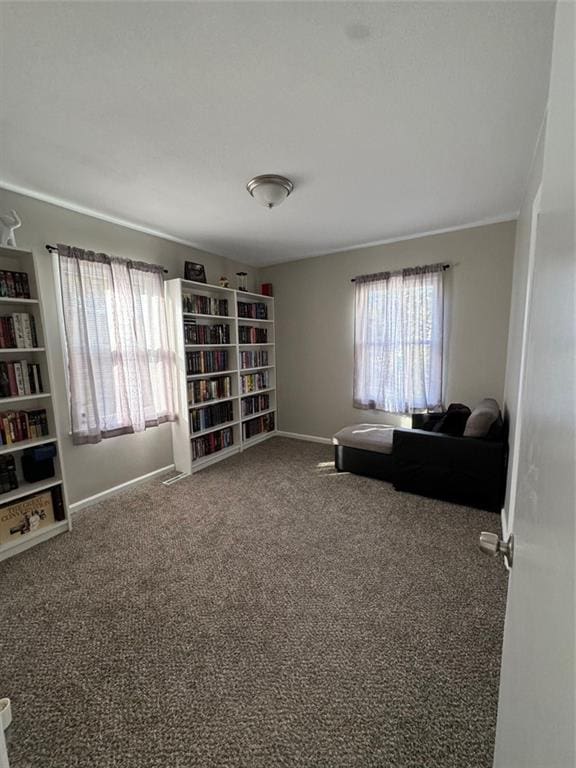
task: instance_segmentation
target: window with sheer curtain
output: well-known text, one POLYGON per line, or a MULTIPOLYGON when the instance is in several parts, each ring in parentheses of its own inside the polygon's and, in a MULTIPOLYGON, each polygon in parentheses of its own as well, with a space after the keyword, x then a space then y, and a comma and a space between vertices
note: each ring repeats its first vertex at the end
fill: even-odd
POLYGON ((444 268, 441 264, 357 277, 355 281, 355 340, 354 407, 379 410, 399 414, 436 410, 442 407, 444 268))
POLYGON ((135 262, 58 244, 58 255, 66 349, 72 438, 75 444, 97 443, 104 438, 141 431, 174 419, 171 354, 169 349, 167 323, 161 267, 141 262, 135 262))

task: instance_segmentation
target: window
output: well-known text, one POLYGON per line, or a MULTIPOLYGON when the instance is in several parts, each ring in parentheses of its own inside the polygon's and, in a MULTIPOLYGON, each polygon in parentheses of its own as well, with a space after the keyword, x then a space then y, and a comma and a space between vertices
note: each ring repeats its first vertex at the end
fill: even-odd
POLYGON ((443 317, 443 264, 407 269, 394 273, 383 273, 355 278, 355 344, 354 407, 372 409, 401 414, 438 409, 442 402, 443 317))
POLYGON ((133 262, 59 245, 59 265, 66 347, 72 436, 74 444, 96 443, 105 438, 143 430, 174 418, 170 354, 161 267, 139 262, 133 262))

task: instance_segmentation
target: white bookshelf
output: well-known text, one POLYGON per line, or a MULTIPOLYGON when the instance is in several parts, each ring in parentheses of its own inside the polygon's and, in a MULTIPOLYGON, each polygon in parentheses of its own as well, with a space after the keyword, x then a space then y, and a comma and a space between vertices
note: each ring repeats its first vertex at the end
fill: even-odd
POLYGON ((171 347, 175 357, 175 389, 177 420, 172 426, 174 459, 176 470, 183 474, 190 474, 252 446, 269 438, 276 433, 276 387, 274 313, 274 298, 269 296, 180 279, 171 279, 165 285, 170 324, 171 347), (220 344, 186 343, 184 325, 189 322, 212 327, 222 324, 229 326, 229 340, 220 344), (187 367, 187 356, 192 353, 223 351, 227 354, 225 370, 199 373, 187 367), (194 412, 219 403, 230 404, 233 416, 224 423, 195 430, 193 422, 194 412), (226 377, 230 378, 230 391, 218 398, 196 402, 190 400, 189 385, 201 382, 209 382, 226 377), (217 440, 217 435, 224 430, 231 430, 233 443, 202 457, 194 458, 193 441, 211 435, 217 440), (227 301, 227 315, 184 310, 184 299, 187 295, 227 301), (274 428, 247 438, 249 422, 273 416, 274 428), (238 302, 265 307, 266 318, 252 318, 239 316, 238 302), (267 340, 250 343, 240 343, 244 328, 265 330, 267 340), (251 414, 246 414, 247 401, 261 394, 268 396, 259 405, 267 403, 267 407, 251 414), (255 391, 245 392, 249 385, 259 385, 255 391))
POLYGON ((0 516, 7 505, 26 500, 35 494, 59 487, 61 491, 65 518, 27 533, 17 533, 8 539, 0 538, 0 562, 56 535, 69 530, 71 526, 61 460, 61 447, 57 432, 57 417, 54 403, 48 344, 45 334, 45 319, 35 257, 32 251, 8 247, 0 247, 0 270, 27 273, 30 286, 31 299, 0 296, 0 316, 6 316, 16 312, 24 312, 33 316, 38 338, 38 347, 0 348, 0 362, 20 362, 25 361, 39 365, 42 380, 43 392, 0 397, 0 413, 41 409, 46 409, 48 425, 48 435, 10 443, 3 435, 0 447, 0 456, 12 455, 15 461, 18 488, 0 494, 0 516), (49 444, 56 444, 57 454, 54 460, 56 476, 29 483, 24 479, 21 458, 25 449, 49 444))

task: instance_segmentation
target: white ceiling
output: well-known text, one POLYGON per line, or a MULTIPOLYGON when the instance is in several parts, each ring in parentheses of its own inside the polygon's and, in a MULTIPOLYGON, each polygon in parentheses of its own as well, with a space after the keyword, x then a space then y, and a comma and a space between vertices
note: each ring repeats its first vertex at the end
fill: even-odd
POLYGON ((378 3, 312 2, 0 3, 1 47, 1 181, 162 232, 212 251, 258 266, 407 235, 514 215, 519 207, 545 106, 554 8, 552 2, 382 2, 378 3), (281 207, 270 212, 256 204, 243 187, 253 175, 268 172, 286 174, 295 182, 295 192, 281 207))

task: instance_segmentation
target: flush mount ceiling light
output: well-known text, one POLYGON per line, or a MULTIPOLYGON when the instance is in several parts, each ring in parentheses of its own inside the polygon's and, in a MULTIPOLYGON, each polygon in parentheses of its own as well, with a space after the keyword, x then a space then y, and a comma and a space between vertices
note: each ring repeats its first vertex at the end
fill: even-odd
POLYGON ((253 198, 262 205, 269 209, 276 207, 282 203, 290 194, 293 190, 294 186, 292 182, 287 178, 279 175, 271 174, 266 174, 253 177, 247 184, 246 188, 253 198))

